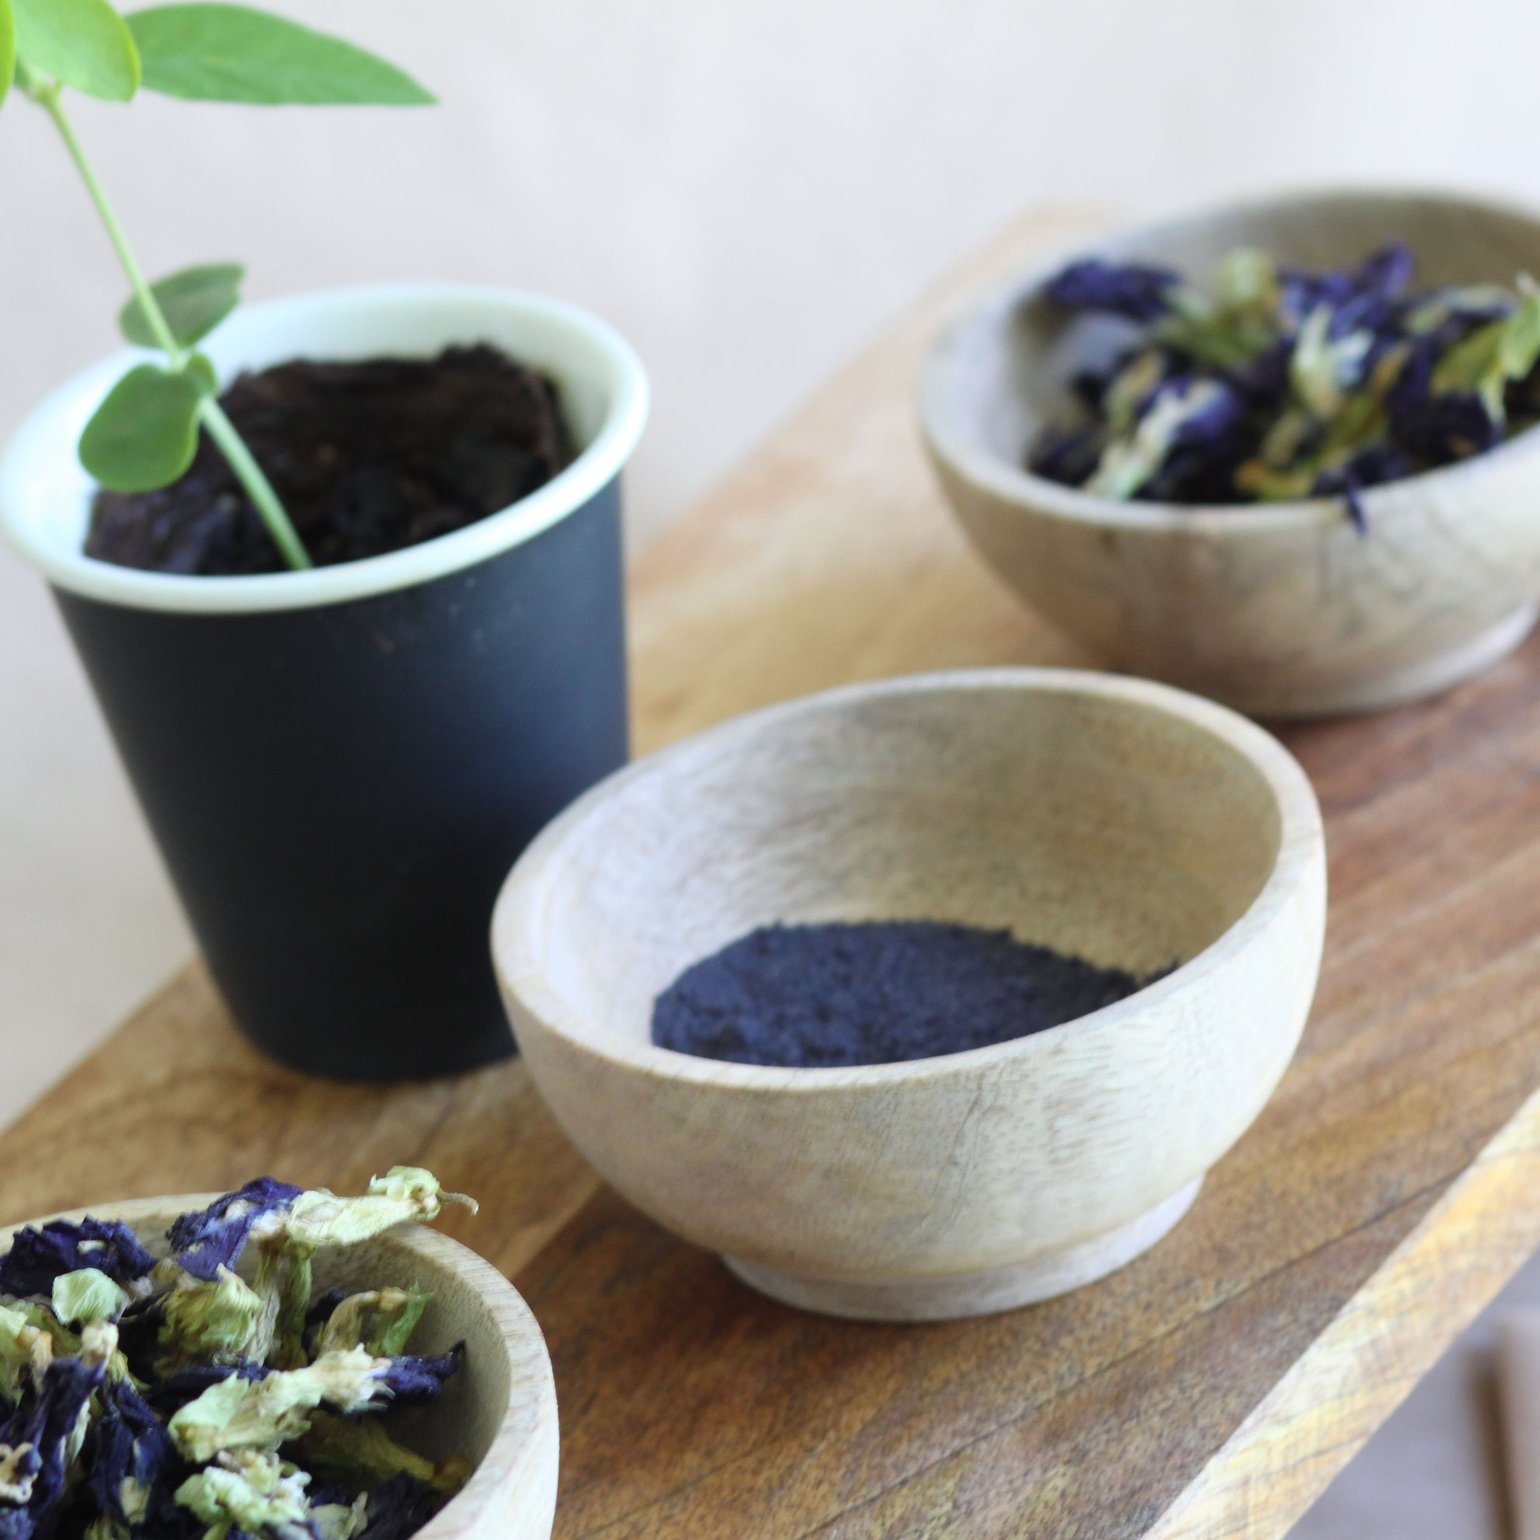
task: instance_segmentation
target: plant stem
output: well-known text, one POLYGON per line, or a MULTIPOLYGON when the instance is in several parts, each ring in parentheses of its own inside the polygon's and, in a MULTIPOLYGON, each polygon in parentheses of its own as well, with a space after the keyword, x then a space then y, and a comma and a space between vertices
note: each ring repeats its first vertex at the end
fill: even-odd
MULTIPOLYGON (((176 340, 134 254, 104 190, 60 103, 60 86, 23 81, 23 86, 52 119, 85 185, 148 325, 175 371, 185 368, 189 356, 176 340)), ((198 412, 203 425, 237 477, 290 569, 306 570, 313 565, 276 492, 243 439, 213 395, 201 399, 198 412)))

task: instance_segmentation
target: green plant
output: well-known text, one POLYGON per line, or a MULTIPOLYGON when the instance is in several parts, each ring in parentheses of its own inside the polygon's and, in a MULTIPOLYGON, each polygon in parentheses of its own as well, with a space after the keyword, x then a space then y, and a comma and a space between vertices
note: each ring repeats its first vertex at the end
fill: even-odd
POLYGON ((0 104, 13 86, 49 114, 105 228, 133 292, 118 321, 129 342, 161 351, 164 361, 136 365, 112 389, 83 433, 78 451, 86 470, 111 491, 138 492, 169 485, 186 472, 197 450, 200 426, 225 456, 291 569, 312 565, 276 492, 218 402, 214 369, 196 345, 238 305, 243 269, 234 263, 193 267, 152 284, 148 282, 62 104, 66 87, 106 101, 127 103, 141 88, 188 100, 262 105, 424 105, 434 98, 401 70, 353 45, 278 16, 234 4, 198 3, 160 5, 122 17, 106 0, 0 0, 0 104))

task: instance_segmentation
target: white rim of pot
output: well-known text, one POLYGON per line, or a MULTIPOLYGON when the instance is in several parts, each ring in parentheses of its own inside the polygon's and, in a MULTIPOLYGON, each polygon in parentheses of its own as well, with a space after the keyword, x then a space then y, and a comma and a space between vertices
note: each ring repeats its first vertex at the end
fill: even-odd
MULTIPOLYGON (((1422 202, 1528 223, 1540 236, 1540 209, 1509 199, 1419 185, 1342 185, 1284 190, 1257 197, 1211 203, 1185 213, 1065 242, 1006 283, 997 283, 953 315, 930 344, 921 366, 918 392, 922 434, 931 452, 964 479, 1010 503, 1031 502, 1032 511, 1087 525, 1180 532, 1198 530, 1239 538, 1251 533, 1344 524, 1343 500, 1335 496, 1253 503, 1185 504, 1112 499, 1044 478, 986 448, 973 422, 965 421, 953 403, 950 386, 955 357, 976 330, 992 325, 999 313, 1033 297, 1066 262, 1087 253, 1120 255, 1134 242, 1175 232, 1223 214, 1259 214, 1311 205, 1422 202)), ((1540 439, 1540 425, 1532 425, 1479 455, 1363 489, 1362 500, 1370 527, 1404 507, 1424 508, 1424 490, 1433 477, 1443 484, 1476 474, 1494 462, 1531 451, 1540 439)))
POLYGON ((944 1078, 979 1066, 1027 1059, 1136 1019, 1141 1011, 1210 977, 1264 938, 1279 912, 1293 901, 1319 865, 1324 880, 1324 829, 1316 794, 1302 766, 1278 739, 1246 717, 1204 697, 1155 681, 1087 670, 1040 667, 995 667, 919 674, 848 685, 793 699, 719 723, 611 774, 546 826, 515 864, 495 904, 489 941, 501 987, 536 1018, 542 1029, 587 1055, 665 1080, 772 1094, 816 1094, 944 1078), (546 873, 564 857, 566 843, 606 799, 682 757, 728 751, 784 719, 843 709, 882 696, 952 691, 1039 692, 1109 698, 1173 717, 1216 739, 1257 772, 1269 790, 1279 818, 1279 847, 1272 869, 1245 910, 1208 945, 1158 980, 1118 1002, 1023 1037, 923 1059, 853 1066, 772 1066, 719 1061, 628 1039, 593 1026, 548 979, 529 941, 543 908, 546 873))
MULTIPOLYGON (((70 378, 27 417, 0 459, 0 527, 24 559, 60 589, 96 600, 155 611, 229 614, 306 608, 360 599, 432 581, 484 562, 526 542, 579 509, 616 477, 636 447, 649 413, 647 373, 634 349, 615 329, 577 306, 539 295, 489 286, 427 283, 353 286, 244 306, 204 344, 225 378, 227 356, 260 351, 264 329, 339 318, 403 323, 428 313, 443 320, 441 346, 482 341, 476 326, 497 318, 542 336, 544 354, 533 365, 560 377, 565 366, 585 371, 586 382, 606 394, 604 415, 580 452, 555 478, 517 502, 460 530, 384 555, 304 571, 242 576, 192 576, 143 571, 93 559, 80 550, 74 521, 58 513, 64 504, 90 495, 91 484, 75 458, 79 433, 110 386, 145 353, 125 349, 70 378)), ((393 345, 384 336, 373 350, 354 350, 350 356, 407 356, 422 349, 393 345)), ((340 356, 321 345, 314 358, 340 356)))

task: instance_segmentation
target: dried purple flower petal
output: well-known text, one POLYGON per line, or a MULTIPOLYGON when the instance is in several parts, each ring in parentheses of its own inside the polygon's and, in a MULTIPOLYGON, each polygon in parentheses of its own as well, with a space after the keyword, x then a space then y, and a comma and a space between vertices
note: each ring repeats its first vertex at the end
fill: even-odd
POLYGON ((1410 456, 1434 464, 1444 464, 1474 455, 1494 446, 1500 440, 1503 426, 1493 419, 1478 394, 1453 391, 1426 395, 1420 400, 1393 401, 1390 407, 1391 432, 1396 444, 1410 456))
POLYGON ((54 1220, 40 1227, 27 1227, 15 1233, 10 1250, 0 1260, 0 1293, 16 1298, 48 1297, 56 1277, 94 1267, 121 1286, 144 1278, 156 1263, 128 1226, 116 1221, 101 1221, 88 1217, 76 1223, 54 1220))
POLYGON ((459 1343, 450 1352, 440 1355, 418 1356, 407 1355, 388 1360, 388 1367, 379 1378, 397 1405, 418 1405, 436 1400, 442 1392, 446 1383, 460 1369, 465 1353, 465 1343, 459 1343))
POLYGON ((397 1475, 379 1485, 370 1495, 367 1507, 367 1524, 355 1540, 405 1540, 427 1524, 441 1509, 445 1500, 441 1493, 407 1475, 397 1475))
POLYGON ((1181 285, 1181 276, 1171 270, 1150 265, 1109 263, 1098 259, 1085 259, 1068 264, 1046 284, 1044 291, 1049 299, 1064 308, 1116 314, 1135 321, 1149 322, 1167 313, 1172 291, 1181 285))
POLYGON ((1104 433, 1097 427, 1064 430, 1048 427, 1042 434, 1034 446, 1028 460, 1028 468, 1036 475, 1066 485, 1081 485, 1094 473, 1104 440, 1104 433))
POLYGON ((273 1372, 268 1366, 257 1363, 246 1363, 238 1365, 200 1365, 180 1371, 149 1383, 143 1393, 145 1401, 159 1413, 168 1418, 213 1385, 220 1383, 234 1375, 252 1381, 263 1379, 273 1372))
POLYGON ((167 1497, 166 1479, 176 1454, 170 1437, 154 1410, 127 1381, 112 1381, 104 1387, 88 1484, 100 1511, 132 1530, 160 1511, 167 1497))
POLYGON ((79 1454, 88 1425, 87 1419, 92 1396, 105 1381, 105 1364, 88 1365, 75 1357, 52 1361, 0 1429, 0 1444, 13 1451, 29 1444, 36 1457, 35 1465, 29 1460, 30 1490, 22 1507, 32 1515, 35 1531, 46 1532, 67 1495, 69 1472, 79 1454))
POLYGON ((235 1268, 254 1227, 268 1216, 285 1214, 301 1194, 301 1189, 264 1176, 222 1197, 203 1211, 180 1216, 169 1230, 169 1239, 182 1267, 193 1277, 205 1282, 214 1282, 221 1267, 235 1268))

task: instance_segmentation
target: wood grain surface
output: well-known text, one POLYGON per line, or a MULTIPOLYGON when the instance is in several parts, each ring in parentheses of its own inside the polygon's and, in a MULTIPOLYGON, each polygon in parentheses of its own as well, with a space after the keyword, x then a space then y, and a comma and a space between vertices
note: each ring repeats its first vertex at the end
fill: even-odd
MULTIPOLYGON (((1298 1059, 1262 1119, 1212 1174, 1193 1213, 1168 1242, 1102 1285, 1018 1314, 921 1328, 855 1325, 808 1317, 760 1298, 600 1188, 540 1108, 517 1063, 451 1083, 382 1091, 308 1083, 259 1059, 232 1031, 200 970, 191 967, 0 1139, 0 1218, 105 1198, 228 1185, 264 1170, 326 1184, 354 1184, 396 1159, 423 1163, 484 1206, 450 1228, 512 1274, 544 1325, 555 1363, 564 1438, 559 1537, 1023 1536, 1036 1540, 1208 1540, 1279 1536, 1540 1240, 1540 768, 1540 642, 1448 697, 1374 719, 1313 725, 1285 735, 1313 777, 1326 815, 1333 899, 1321 989, 1298 1059)), ((951 665, 1084 661, 1016 604, 965 550, 923 465, 914 428, 911 382, 924 339, 967 291, 1089 224, 1034 218, 897 325, 647 554, 633 589, 640 746, 649 748, 742 709, 837 682, 951 665)))

